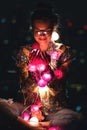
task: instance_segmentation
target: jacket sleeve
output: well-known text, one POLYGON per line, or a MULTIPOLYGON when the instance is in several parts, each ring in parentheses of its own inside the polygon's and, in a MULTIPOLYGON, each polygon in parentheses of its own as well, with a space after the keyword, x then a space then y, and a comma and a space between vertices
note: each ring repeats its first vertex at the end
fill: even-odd
POLYGON ((16 66, 18 67, 20 75, 20 82, 21 82, 27 78, 29 76, 28 71, 29 57, 30 51, 28 46, 26 46, 28 47, 24 46, 20 48, 19 52, 18 52, 16 57, 17 61, 16 62, 16 66))
POLYGON ((72 60, 73 57, 71 48, 67 46, 63 45, 58 49, 59 57, 56 64, 58 64, 56 66, 56 70, 55 68, 54 73, 57 78, 58 79, 62 79, 64 76, 65 78, 65 76, 67 73, 69 71, 72 60))
POLYGON ((64 46, 64 45, 60 47, 60 49, 62 52, 58 60, 57 65, 58 67, 66 71, 70 68, 69 67, 71 64, 73 56, 72 55, 72 51, 70 47, 66 46, 64 46))

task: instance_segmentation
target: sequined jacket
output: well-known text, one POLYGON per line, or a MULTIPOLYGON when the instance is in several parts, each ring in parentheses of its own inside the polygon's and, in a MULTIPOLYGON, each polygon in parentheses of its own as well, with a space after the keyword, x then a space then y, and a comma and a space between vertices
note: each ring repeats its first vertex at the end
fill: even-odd
POLYGON ((40 105, 42 110, 44 114, 55 112, 62 107, 65 107, 66 105, 66 96, 65 91, 66 87, 65 86, 67 74, 69 72, 69 68, 71 64, 72 60, 72 57, 71 48, 61 43, 57 43, 53 42, 54 43, 50 43, 48 48, 47 51, 41 51, 38 43, 35 43, 31 46, 24 46, 20 49, 18 54, 17 55, 17 67, 19 68, 20 76, 20 81, 19 81, 22 87, 21 90, 22 93, 24 98, 24 105, 29 106, 27 105, 36 104, 40 105), (42 75, 47 74, 48 74, 48 78, 49 76, 51 77, 47 80, 45 77, 45 82, 46 83, 42 82, 44 76, 42 75), (44 88, 46 87, 49 89, 44 91, 44 88), (42 92, 41 90, 40 88, 42 88, 42 92))

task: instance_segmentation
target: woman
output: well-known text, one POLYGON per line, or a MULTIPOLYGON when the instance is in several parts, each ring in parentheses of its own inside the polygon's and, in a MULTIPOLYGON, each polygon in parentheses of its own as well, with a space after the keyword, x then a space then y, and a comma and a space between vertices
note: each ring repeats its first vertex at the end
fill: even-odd
POLYGON ((17 116, 21 116, 25 113, 23 112, 27 112, 30 114, 30 118, 35 117, 37 118, 41 127, 45 127, 47 129, 52 129, 49 127, 55 128, 56 130, 60 129, 61 130, 69 129, 69 130, 73 129, 75 130, 75 128, 78 123, 77 123, 80 119, 81 118, 80 114, 77 113, 71 110, 67 109, 67 100, 65 90, 66 92, 65 83, 66 79, 72 60, 72 55, 70 47, 67 46, 62 43, 56 43, 52 38, 53 32, 57 32, 58 26, 58 16, 50 6, 43 4, 41 4, 37 6, 37 7, 31 15, 31 24, 34 38, 35 42, 30 46, 24 46, 22 47, 17 55, 17 67, 19 68, 20 74, 20 81, 21 87, 22 85, 21 91, 23 95, 23 105, 20 105, 14 102, 13 103, 15 107, 14 108, 14 112, 12 109, 12 113, 16 113, 17 116))

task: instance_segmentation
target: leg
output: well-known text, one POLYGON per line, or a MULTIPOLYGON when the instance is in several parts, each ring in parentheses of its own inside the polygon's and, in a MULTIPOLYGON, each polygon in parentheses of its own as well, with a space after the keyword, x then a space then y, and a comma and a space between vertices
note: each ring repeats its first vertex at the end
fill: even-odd
POLYGON ((14 127, 18 116, 20 115, 24 108, 24 106, 22 104, 14 102, 10 100, 2 99, 0 99, 0 128, 5 129, 3 128, 7 129, 11 129, 12 128, 13 130, 13 125, 14 127))
POLYGON ((48 117, 50 121, 50 125, 53 126, 59 126, 63 128, 63 130, 77 130, 78 124, 80 124, 81 118, 82 120, 82 115, 81 114, 76 112, 69 109, 63 109, 59 111, 53 115, 51 115, 48 117))

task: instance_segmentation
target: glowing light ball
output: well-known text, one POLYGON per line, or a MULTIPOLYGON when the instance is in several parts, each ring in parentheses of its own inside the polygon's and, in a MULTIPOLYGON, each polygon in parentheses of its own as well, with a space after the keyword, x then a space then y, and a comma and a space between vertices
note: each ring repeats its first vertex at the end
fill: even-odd
POLYGON ((38 105, 31 105, 31 112, 34 112, 32 113, 37 112, 39 111, 39 109, 38 105))
POLYGON ((59 127, 51 127, 47 130, 63 130, 59 127))
POLYGON ((44 87, 48 84, 47 83, 45 80, 41 79, 38 81, 38 86, 40 87, 44 87))
POLYGON ((63 77, 63 73, 62 70, 55 70, 54 73, 57 78, 57 79, 61 79, 63 77))
POLYGON ((51 127, 47 130, 58 130, 54 127, 51 127))
POLYGON ((44 71, 46 67, 45 64, 39 64, 37 65, 37 69, 39 72, 43 72, 44 71))
POLYGON ((33 64, 29 64, 28 66, 28 70, 31 72, 35 72, 36 70, 36 66, 33 64))
POLYGON ((57 51, 53 51, 51 54, 51 59, 56 60, 58 60, 58 52, 57 51))
POLYGON ((38 118, 36 117, 31 117, 29 121, 29 123, 33 126, 37 126, 39 121, 38 122, 38 118))
POLYGON ((28 121, 30 117, 30 116, 28 112, 24 112, 21 116, 25 121, 28 121))
POLYGON ((50 73, 44 73, 42 76, 43 80, 47 81, 47 82, 51 80, 52 77, 50 73))
POLYGON ((52 34, 52 39, 51 37, 52 41, 55 41, 59 39, 59 35, 55 30, 52 34))

